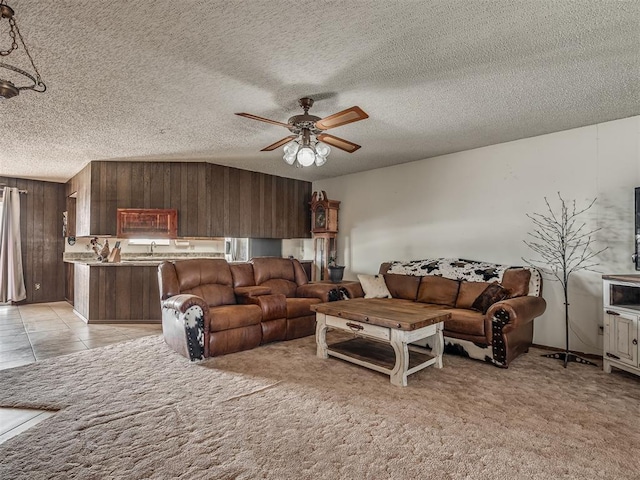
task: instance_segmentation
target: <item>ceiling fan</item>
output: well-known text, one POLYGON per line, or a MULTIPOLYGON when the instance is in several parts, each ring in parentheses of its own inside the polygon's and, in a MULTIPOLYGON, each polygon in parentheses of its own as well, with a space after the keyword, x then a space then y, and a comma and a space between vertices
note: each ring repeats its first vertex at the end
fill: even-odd
POLYGON ((285 144, 285 150, 284 160, 291 165, 297 162, 297 166, 309 166, 313 164, 320 166, 326 163, 326 158, 330 152, 329 145, 345 151, 351 154, 362 147, 352 142, 323 132, 329 129, 366 119, 368 115, 357 105, 324 118, 312 115, 308 113, 314 102, 312 98, 305 97, 298 100, 299 106, 304 109, 304 114, 291 116, 286 123, 273 120, 246 113, 236 113, 236 115, 255 120, 285 127, 295 135, 290 135, 262 149, 261 151, 271 151, 285 144))

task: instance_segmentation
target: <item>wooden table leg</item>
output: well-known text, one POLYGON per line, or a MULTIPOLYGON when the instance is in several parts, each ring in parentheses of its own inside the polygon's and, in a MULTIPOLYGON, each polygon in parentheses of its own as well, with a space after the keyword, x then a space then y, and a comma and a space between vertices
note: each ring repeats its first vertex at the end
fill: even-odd
POLYGON ((437 332, 434 338, 434 346, 432 350, 433 355, 436 359, 435 368, 443 368, 443 355, 444 349, 443 326, 443 322, 436 324, 437 332))
POLYGON ((391 329, 390 334, 390 343, 394 350, 395 354, 395 364, 390 377, 391 383, 398 386, 407 386, 407 371, 409 367, 409 352, 407 343, 402 331, 395 329, 391 329))
POLYGON ((316 333, 317 353, 317 357, 321 358, 326 359, 328 358, 326 338, 327 327, 326 322, 326 315, 321 313, 316 313, 316 333))

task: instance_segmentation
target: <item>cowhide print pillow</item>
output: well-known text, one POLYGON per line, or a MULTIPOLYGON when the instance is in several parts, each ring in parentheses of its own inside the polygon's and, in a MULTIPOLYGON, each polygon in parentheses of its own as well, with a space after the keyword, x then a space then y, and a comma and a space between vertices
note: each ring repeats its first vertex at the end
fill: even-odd
POLYGON ((359 274, 358 278, 365 294, 364 298, 391 298, 391 295, 386 285, 383 275, 367 275, 359 274))

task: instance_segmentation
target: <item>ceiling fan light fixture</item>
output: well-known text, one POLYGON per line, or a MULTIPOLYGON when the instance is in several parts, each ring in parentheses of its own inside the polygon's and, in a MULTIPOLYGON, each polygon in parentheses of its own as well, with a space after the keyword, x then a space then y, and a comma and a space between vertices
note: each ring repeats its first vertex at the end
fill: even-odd
MULTIPOLYGON (((327 158, 331 151, 329 145, 353 154, 361 146, 338 137, 324 133, 325 130, 366 119, 368 115, 360 107, 354 106, 324 118, 309 114, 309 110, 315 102, 310 97, 300 98, 298 103, 304 109, 304 114, 290 117, 287 124, 248 113, 236 113, 236 115, 250 119, 285 127, 293 134, 286 137, 262 149, 261 151, 272 151, 284 145, 284 153, 283 158, 287 164, 302 168, 313 165, 322 166, 327 162, 327 158)), ((6 0, 0 0, 1 4, 6 0)))
POLYGON ((297 156, 297 160, 303 167, 307 167, 313 165, 315 161, 316 156, 314 150, 310 147, 303 147, 298 151, 297 156))

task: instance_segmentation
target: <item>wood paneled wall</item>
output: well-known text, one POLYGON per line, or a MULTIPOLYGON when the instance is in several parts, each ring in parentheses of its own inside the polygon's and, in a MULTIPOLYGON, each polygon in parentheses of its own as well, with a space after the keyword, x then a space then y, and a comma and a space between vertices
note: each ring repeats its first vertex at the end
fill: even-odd
POLYGON ((206 163, 146 162, 109 162, 100 161, 90 163, 89 179, 85 168, 68 183, 67 194, 78 192, 76 215, 78 219, 76 235, 116 235, 116 208, 174 208, 178 210, 178 236, 183 237, 212 237, 301 238, 310 236, 310 222, 309 205, 312 183, 206 163), (90 183, 88 190, 83 185, 90 183))
POLYGON ((63 260, 64 242, 62 235, 62 214, 65 209, 65 184, 14 178, 0 177, 0 183, 28 191, 27 195, 21 195, 20 214, 22 256, 27 296, 26 303, 34 303, 64 300, 65 288, 63 260), (36 283, 40 284, 40 290, 35 288, 36 283))

